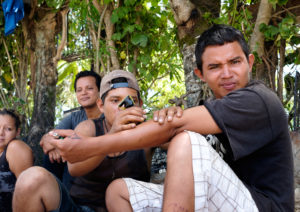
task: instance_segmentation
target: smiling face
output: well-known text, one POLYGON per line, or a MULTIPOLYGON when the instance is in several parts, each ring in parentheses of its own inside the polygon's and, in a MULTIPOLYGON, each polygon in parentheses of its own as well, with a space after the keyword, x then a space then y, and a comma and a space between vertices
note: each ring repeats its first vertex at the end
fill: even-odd
POLYGON ((5 146, 19 134, 19 129, 16 128, 16 124, 14 118, 13 118, 9 115, 0 115, 0 153, 4 150, 5 146))
POLYGON ((225 43, 224 45, 208 46, 205 49, 202 56, 202 73, 196 68, 195 73, 202 81, 206 82, 213 92, 216 98, 221 98, 227 95, 229 92, 245 87, 248 83, 250 79, 250 72, 251 72, 254 60, 254 56, 251 54, 249 56, 249 63, 241 47, 237 41, 229 43, 225 43))
POLYGON ((76 96, 79 103, 83 108, 87 108, 96 106, 97 99, 99 98, 99 92, 96 84, 96 80, 94 77, 90 76, 85 76, 87 77, 82 77, 77 80, 76 85, 76 96))
POLYGON ((125 88, 119 88, 113 89, 109 91, 108 92, 104 100, 104 105, 101 99, 99 102, 98 106, 99 106, 101 112, 104 113, 106 121, 107 121, 108 128, 110 129, 115 119, 117 114, 120 110, 118 106, 121 102, 126 96, 130 95, 134 101, 136 107, 137 106, 142 106, 142 101, 139 100, 137 91, 135 89, 129 88, 123 87, 125 88))

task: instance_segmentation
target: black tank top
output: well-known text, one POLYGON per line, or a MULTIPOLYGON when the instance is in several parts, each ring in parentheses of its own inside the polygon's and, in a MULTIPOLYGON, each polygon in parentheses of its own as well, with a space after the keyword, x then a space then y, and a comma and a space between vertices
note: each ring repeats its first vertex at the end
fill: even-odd
POLYGON ((12 198, 15 186, 16 180, 15 174, 10 171, 8 162, 6 158, 6 151, 8 146, 6 146, 6 147, 2 154, 0 158, 0 211, 3 212, 8 212, 12 211, 12 198))
MULTIPOLYGON (((129 177, 134 179, 148 182, 150 178, 150 175, 148 171, 146 158, 145 155, 144 150, 137 150, 135 151, 130 151, 126 152, 121 155, 116 157, 112 157, 106 156, 99 166, 85 176, 75 178, 72 186, 71 187, 70 193, 75 202, 80 205, 86 205, 96 210, 99 210, 99 208, 105 208, 105 192, 109 184, 115 179, 125 177, 129 177)), ((104 131, 103 124, 105 117, 101 116, 99 119, 93 120, 95 125, 96 131, 96 136, 104 135, 104 131)))

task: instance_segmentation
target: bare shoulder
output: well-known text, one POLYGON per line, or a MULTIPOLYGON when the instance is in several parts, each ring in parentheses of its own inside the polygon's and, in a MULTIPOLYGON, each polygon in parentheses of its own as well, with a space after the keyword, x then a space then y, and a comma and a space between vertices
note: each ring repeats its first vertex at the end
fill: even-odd
POLYGON ((14 140, 10 142, 7 148, 7 154, 13 153, 14 155, 18 155, 18 153, 25 153, 32 154, 32 151, 30 147, 24 142, 20 140, 14 140))
POLYGON ((79 134, 84 136, 88 136, 92 137, 96 135, 96 131, 94 121, 90 119, 89 119, 87 120, 86 120, 78 124, 75 129, 75 132, 79 134))

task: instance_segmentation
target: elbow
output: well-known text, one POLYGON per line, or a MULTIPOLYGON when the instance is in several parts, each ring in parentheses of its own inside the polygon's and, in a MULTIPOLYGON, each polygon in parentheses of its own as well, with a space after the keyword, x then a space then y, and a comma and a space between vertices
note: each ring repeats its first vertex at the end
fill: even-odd
POLYGON ((68 164, 68 168, 69 174, 73 177, 79 177, 80 175, 81 174, 77 171, 79 170, 77 169, 72 165, 69 163, 68 164))
POLYGON ((68 170, 71 176, 74 177, 80 177, 84 175, 88 174, 88 171, 84 170, 85 169, 80 169, 80 167, 77 167, 73 165, 68 164, 68 170))

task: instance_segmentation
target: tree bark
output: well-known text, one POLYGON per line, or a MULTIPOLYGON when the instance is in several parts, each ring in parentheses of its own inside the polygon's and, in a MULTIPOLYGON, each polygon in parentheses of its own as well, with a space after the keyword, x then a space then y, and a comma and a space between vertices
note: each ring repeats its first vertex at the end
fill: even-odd
POLYGON ((194 54, 195 45, 196 41, 196 37, 209 27, 207 21, 202 18, 202 14, 206 12, 211 12, 214 17, 218 16, 220 8, 220 0, 215 0, 209 1, 202 0, 198 1, 194 0, 170 0, 170 5, 173 12, 175 21, 177 25, 178 31, 179 44, 180 50, 183 56, 184 71, 185 75, 186 93, 190 93, 187 97, 187 106, 191 107, 199 104, 201 100, 206 99, 212 95, 210 91, 205 84, 201 82, 194 74, 194 69, 196 68, 196 64, 194 54), (199 92, 193 92, 197 90, 199 92))
POLYGON ((104 16, 105 29, 106 33, 106 46, 110 55, 109 55, 107 63, 109 66, 107 69, 107 71, 113 70, 120 69, 120 64, 117 53, 115 45, 115 43, 112 39, 112 36, 114 32, 114 25, 111 21, 111 16, 113 11, 113 7, 111 3, 108 6, 104 16), (111 63, 111 68, 110 65, 110 61, 111 63))
POLYGON ((55 61, 53 60, 56 55, 56 43, 55 39, 57 23, 57 14, 50 10, 45 11, 39 7, 36 12, 38 15, 35 20, 31 19, 24 23, 26 29, 24 33, 26 36, 30 45, 31 59, 32 81, 33 79, 32 85, 34 100, 34 107, 32 115, 30 128, 27 139, 28 144, 32 147, 35 154, 36 164, 41 164, 43 154, 39 144, 41 137, 48 131, 54 127, 56 96, 57 71, 55 61))
MULTIPOLYGON (((272 6, 269 2, 268 0, 261 0, 259 7, 255 25, 250 41, 250 47, 251 51, 256 51, 259 58, 266 58, 265 47, 264 43, 266 41, 262 32, 260 32, 259 28, 262 23, 268 25, 269 22, 271 18, 272 10, 272 6)), ((265 59, 263 63, 256 63, 256 79, 260 79, 264 81, 271 86, 270 83, 268 72, 266 71, 266 67, 264 63, 268 62, 265 59)))

